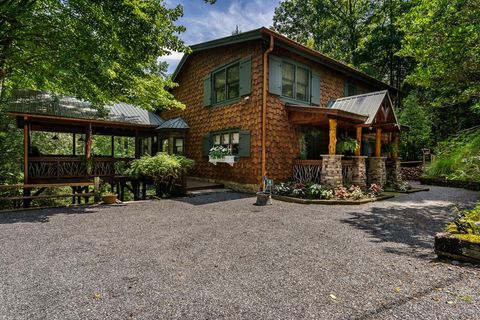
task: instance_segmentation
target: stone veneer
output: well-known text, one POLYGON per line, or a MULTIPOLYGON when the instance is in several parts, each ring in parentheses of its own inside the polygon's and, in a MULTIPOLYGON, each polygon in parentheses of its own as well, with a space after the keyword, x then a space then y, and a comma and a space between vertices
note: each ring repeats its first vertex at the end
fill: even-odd
POLYGON ((387 173, 387 184, 392 185, 394 185, 402 181, 402 177, 401 170, 400 160, 392 160, 394 159, 387 161, 386 169, 387 173))
POLYGON ((321 181, 322 185, 326 185, 332 187, 336 187, 341 186, 343 182, 342 175, 342 159, 343 155, 321 155, 322 159, 322 164, 321 181))
POLYGON ((352 183, 353 185, 357 185, 361 187, 366 187, 367 183, 366 159, 368 157, 364 156, 355 156, 350 158, 354 159, 354 163, 352 173, 352 183))
POLYGON ((370 157, 368 162, 367 179, 369 185, 374 183, 383 186, 385 185, 387 176, 386 171, 386 157, 370 157))

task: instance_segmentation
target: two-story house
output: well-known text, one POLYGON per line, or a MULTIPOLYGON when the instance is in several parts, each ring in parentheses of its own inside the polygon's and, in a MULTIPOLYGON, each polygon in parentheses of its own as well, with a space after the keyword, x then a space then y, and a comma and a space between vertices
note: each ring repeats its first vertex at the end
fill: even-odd
POLYGON ((385 155, 389 154, 393 159, 397 159, 398 134, 400 128, 389 96, 397 93, 396 89, 368 75, 266 28, 254 30, 191 46, 192 53, 183 57, 173 75, 173 80, 180 85, 172 91, 175 97, 186 105, 185 110, 170 110, 162 112, 161 116, 167 119, 181 117, 188 125, 185 143, 185 155, 197 161, 191 175, 238 187, 257 191, 264 175, 278 182, 294 178, 300 181, 315 181, 331 185, 338 185, 346 182, 364 185, 368 182, 385 183, 387 173, 385 155), (228 147, 236 158, 234 165, 209 162, 209 149, 220 145, 228 147), (359 146, 349 159, 336 154, 336 141, 343 136, 350 136, 357 140, 359 146), (381 148, 386 145, 392 148, 381 148))

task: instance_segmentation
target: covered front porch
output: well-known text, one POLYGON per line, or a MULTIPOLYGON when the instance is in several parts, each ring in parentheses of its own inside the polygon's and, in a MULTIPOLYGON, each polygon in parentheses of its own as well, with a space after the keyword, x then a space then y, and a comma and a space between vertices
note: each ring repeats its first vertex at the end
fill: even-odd
POLYGON ((299 183, 313 182, 334 187, 345 185, 357 185, 363 187, 374 183, 383 186, 388 183, 400 180, 398 154, 400 126, 395 115, 391 101, 387 91, 381 91, 372 93, 342 98, 332 102, 329 108, 293 105, 286 105, 290 122, 296 125, 299 138, 300 150, 300 158, 293 161, 292 172, 292 178, 299 183), (354 147, 349 149, 353 143, 354 147))

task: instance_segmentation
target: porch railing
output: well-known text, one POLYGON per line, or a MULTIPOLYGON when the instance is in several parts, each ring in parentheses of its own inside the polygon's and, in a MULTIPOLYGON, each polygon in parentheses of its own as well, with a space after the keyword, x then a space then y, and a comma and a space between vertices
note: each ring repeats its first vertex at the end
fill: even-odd
POLYGON ((87 173, 87 165, 84 159, 80 157, 66 156, 43 156, 39 157, 30 157, 28 165, 28 175, 29 179, 42 180, 40 179, 51 180, 74 179, 78 178, 99 177, 113 177, 120 174, 128 162, 133 159, 128 158, 94 157, 92 163, 91 171, 87 173))
POLYGON ((342 161, 342 175, 343 183, 344 185, 348 185, 352 183, 353 179, 354 161, 354 160, 349 159, 345 159, 343 160, 342 161))
POLYGON ((292 176, 293 180, 299 183, 305 183, 310 182, 317 183, 321 183, 322 164, 322 160, 294 160, 292 171, 292 176))

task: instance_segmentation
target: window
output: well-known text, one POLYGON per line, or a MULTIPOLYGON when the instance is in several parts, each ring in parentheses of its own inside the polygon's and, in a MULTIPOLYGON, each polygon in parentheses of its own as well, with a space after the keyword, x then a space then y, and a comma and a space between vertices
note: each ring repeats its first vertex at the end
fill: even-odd
POLYGON ((204 106, 219 105, 231 103, 237 101, 242 96, 249 94, 251 91, 251 57, 240 59, 221 67, 209 74, 204 79, 204 93, 203 102, 204 106))
POLYGON ((162 152, 164 152, 168 153, 169 151, 169 142, 168 138, 166 138, 162 140, 162 143, 161 148, 162 152))
POLYGON ((214 146, 222 146, 231 150, 231 155, 236 155, 240 157, 250 157, 250 131, 246 130, 232 129, 225 129, 225 130, 209 133, 203 137, 202 155, 208 156, 211 148, 214 146))
POLYGON ((175 138, 174 145, 174 154, 184 154, 184 139, 182 138, 175 138))
POLYGON ((345 82, 344 95, 345 96, 350 96, 357 95, 357 89, 355 85, 351 83, 347 82, 346 84, 345 82))
POLYGON ((309 71, 306 69, 287 62, 282 62, 282 96, 304 101, 308 101, 309 97, 309 71))
POLYGON ((213 141, 213 146, 222 146, 231 150, 231 154, 233 155, 237 155, 238 154, 239 146, 239 136, 240 136, 238 131, 227 131, 229 132, 224 132, 214 133, 213 136, 212 143, 213 141))
POLYGON ((314 105, 320 105, 320 75, 312 71, 306 66, 291 60, 269 55, 269 92, 273 94, 279 95, 289 100, 294 100, 308 103, 314 105))
POLYGON ((229 67, 225 68, 218 71, 213 74, 214 93, 213 98, 213 103, 219 103, 231 100, 239 97, 239 77, 240 67, 239 62, 229 67))

